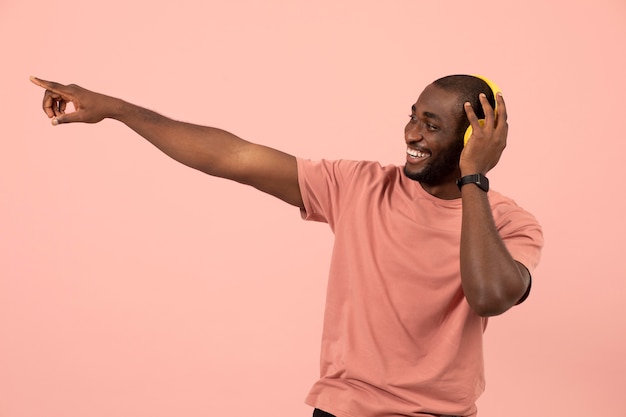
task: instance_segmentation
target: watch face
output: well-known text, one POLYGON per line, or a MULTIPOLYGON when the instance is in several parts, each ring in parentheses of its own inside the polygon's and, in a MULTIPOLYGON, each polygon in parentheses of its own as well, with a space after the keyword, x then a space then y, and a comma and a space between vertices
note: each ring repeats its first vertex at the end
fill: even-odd
POLYGON ((481 174, 477 174, 477 180, 476 184, 484 191, 488 191, 489 187, 489 183, 487 178, 481 174))
POLYGON ((486 184, 481 181, 480 180, 477 184, 482 190, 487 191, 488 191, 488 184, 486 184))

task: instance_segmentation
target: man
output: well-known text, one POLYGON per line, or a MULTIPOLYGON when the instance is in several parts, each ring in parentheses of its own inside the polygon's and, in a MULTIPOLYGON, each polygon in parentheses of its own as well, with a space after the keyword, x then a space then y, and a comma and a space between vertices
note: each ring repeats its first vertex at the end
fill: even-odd
POLYGON ((327 222, 335 234, 335 246, 330 270, 322 344, 320 377, 305 401, 315 408, 314 415, 345 417, 439 416, 476 416, 475 401, 484 389, 482 337, 488 316, 498 315, 524 300, 530 291, 531 272, 538 264, 542 242, 541 230, 534 217, 497 192, 489 190, 486 175, 497 163, 506 145, 507 129, 505 101, 480 77, 457 75, 441 78, 425 88, 414 105, 405 132, 406 163, 401 167, 346 160, 313 162, 244 140, 223 130, 175 121, 140 107, 72 85, 65 86, 31 77, 32 82, 46 89, 42 107, 54 125, 75 122, 95 123, 105 118, 118 119, 177 161, 212 175, 251 185, 299 208, 305 219, 327 222), (463 137, 468 125, 473 129, 465 147, 463 137), (73 102, 76 112, 65 113, 67 102, 73 102))

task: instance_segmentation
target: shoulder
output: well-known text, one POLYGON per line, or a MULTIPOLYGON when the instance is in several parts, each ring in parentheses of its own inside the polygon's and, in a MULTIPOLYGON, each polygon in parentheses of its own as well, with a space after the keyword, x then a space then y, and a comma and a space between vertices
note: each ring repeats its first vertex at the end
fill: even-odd
POLYGON ((494 215, 504 215, 508 213, 515 212, 523 212, 527 213, 532 216, 532 214, 520 206, 514 199, 504 195, 498 191, 491 189, 488 195, 491 208, 494 215))
POLYGON ((515 260, 522 264, 531 272, 535 269, 539 262, 544 242, 543 231, 541 226, 535 216, 527 210, 518 205, 514 200, 495 191, 489 191, 489 198, 496 227, 507 248, 515 260))
POLYGON ((515 200, 500 193, 494 190, 489 190, 489 200, 495 223, 498 229, 509 228, 530 228, 537 229, 540 234, 541 227, 535 216, 530 212, 518 204, 515 200))
POLYGON ((314 175, 347 179, 370 178, 385 178, 398 176, 402 168, 393 165, 383 166, 378 162, 374 161, 341 159, 333 160, 324 159, 318 160, 313 160, 297 158, 299 174, 306 176, 314 175))

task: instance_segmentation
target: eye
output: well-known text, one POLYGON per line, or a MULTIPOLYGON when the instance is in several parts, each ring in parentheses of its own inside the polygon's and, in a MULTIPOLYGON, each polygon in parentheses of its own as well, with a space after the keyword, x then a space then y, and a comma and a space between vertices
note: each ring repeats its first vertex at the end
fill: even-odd
POLYGON ((428 130, 431 131, 435 131, 439 130, 438 126, 432 125, 434 124, 427 123, 425 124, 428 130))
POLYGON ((414 122, 415 120, 416 122, 417 118, 415 115, 411 114, 409 114, 410 121, 414 122))

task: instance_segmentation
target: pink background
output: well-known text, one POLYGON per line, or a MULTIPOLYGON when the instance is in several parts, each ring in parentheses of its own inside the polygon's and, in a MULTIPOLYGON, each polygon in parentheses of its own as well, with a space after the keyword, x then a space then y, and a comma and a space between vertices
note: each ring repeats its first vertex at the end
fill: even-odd
POLYGON ((485 0, 478 9, 465 1, 175 1, 160 5, 152 1, 60 2, 1 0, 0 7, 2 70, 0 191, 0 417, 245 416, 310 416, 302 400, 316 377, 326 276, 333 236, 325 225, 302 222, 297 210, 252 189, 202 175, 173 162, 119 123, 52 127, 40 108, 42 91, 28 82, 29 75, 80 85, 145 105, 172 117, 225 128, 245 138, 310 158, 361 158, 401 164, 404 158, 403 129, 411 105, 426 84, 444 74, 479 73, 493 78, 503 89, 510 116, 509 145, 498 167, 489 175, 494 186, 534 213, 545 227, 546 244, 531 298, 522 306, 491 321, 486 335, 487 391, 479 402, 480 416, 623 416, 626 409, 626 302, 624 159, 626 4, 623 0, 505 2, 485 0))

